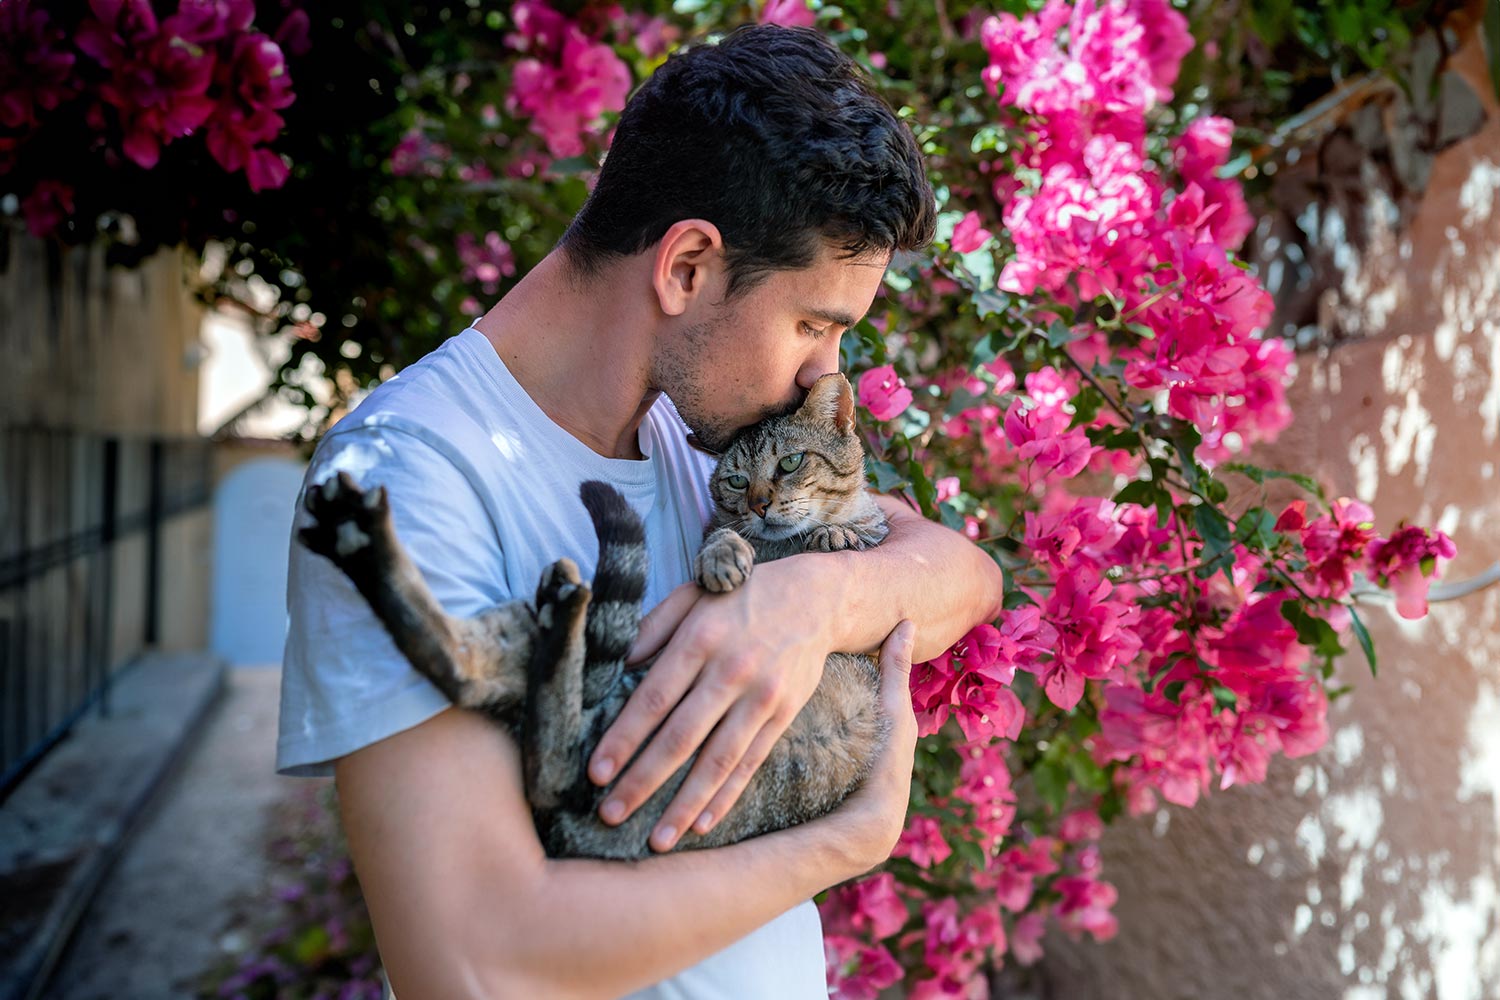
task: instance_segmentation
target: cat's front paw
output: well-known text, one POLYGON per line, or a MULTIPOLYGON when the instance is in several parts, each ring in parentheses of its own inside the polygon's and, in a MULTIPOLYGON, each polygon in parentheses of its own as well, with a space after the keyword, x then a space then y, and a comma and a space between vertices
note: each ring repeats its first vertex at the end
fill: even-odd
POLYGON ((754 560, 754 550, 746 540, 730 529, 720 529, 710 536, 698 553, 695 564, 695 576, 699 585, 710 592, 721 593, 732 591, 744 583, 753 568, 754 560))
POLYGON ((858 532, 849 527, 820 525, 809 533, 807 547, 811 550, 828 552, 848 550, 858 550, 867 547, 858 532))
POLYGON ((395 538, 385 487, 363 490, 346 471, 335 476, 308 488, 304 497, 304 507, 313 516, 313 523, 299 531, 299 539, 312 551, 326 557, 347 571, 389 552, 395 538))

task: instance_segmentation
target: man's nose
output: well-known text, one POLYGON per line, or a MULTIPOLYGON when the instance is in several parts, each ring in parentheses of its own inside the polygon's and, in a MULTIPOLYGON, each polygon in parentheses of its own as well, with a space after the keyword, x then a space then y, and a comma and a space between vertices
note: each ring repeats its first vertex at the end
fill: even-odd
POLYGON ((764 519, 769 505, 769 496, 766 494, 756 494, 751 497, 749 503, 750 509, 758 516, 764 519))
POLYGON ((799 371, 795 381, 800 388, 808 390, 824 375, 839 371, 840 351, 840 338, 825 338, 825 346, 806 361, 799 371))

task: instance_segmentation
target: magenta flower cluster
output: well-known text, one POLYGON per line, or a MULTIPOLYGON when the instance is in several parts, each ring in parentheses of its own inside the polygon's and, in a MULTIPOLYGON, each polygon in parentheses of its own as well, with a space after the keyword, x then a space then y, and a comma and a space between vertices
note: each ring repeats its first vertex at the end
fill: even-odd
POLYGON ((527 55, 514 64, 507 108, 512 113, 529 119, 530 128, 545 141, 549 154, 557 158, 581 156, 586 150, 586 139, 604 112, 622 110, 631 87, 630 69, 604 41, 541 0, 518 0, 510 12, 516 28, 509 39, 513 47, 527 55))
POLYGON ((911 673, 920 734, 958 757, 957 773, 928 784, 895 851, 915 876, 878 875, 830 894, 823 907, 834 995, 868 997, 904 978, 910 997, 984 997, 986 964, 1039 959, 1045 927, 1104 940, 1116 933, 1115 888, 1100 876, 1101 803, 1138 815, 1164 801, 1191 807, 1209 788, 1264 781, 1272 757, 1308 755, 1326 742, 1328 694, 1313 661, 1357 626, 1346 604, 1359 575, 1394 591, 1402 616, 1425 614, 1427 587, 1456 549, 1445 534, 1407 525, 1381 538, 1366 506, 1344 498, 1313 514, 1304 501, 1230 521, 1201 487, 1164 481, 1141 432, 1143 421, 1176 421, 1193 440, 1175 445, 1184 468, 1198 478, 1287 426, 1291 349, 1263 333, 1273 313, 1270 295, 1232 256, 1254 226, 1237 180, 1224 177, 1234 128, 1225 118, 1199 116, 1166 135, 1154 111, 1171 97, 1181 61, 1193 44, 1184 19, 1166 0, 1049 0, 1034 14, 992 16, 979 29, 990 63, 981 75, 1011 139, 1005 158, 983 166, 995 204, 956 215, 947 243, 954 267, 896 299, 918 319, 954 293, 1014 297, 1005 321, 1046 338, 1047 352, 1016 351, 944 371, 899 374, 895 362, 868 369, 858 381, 858 401, 887 435, 909 431, 914 460, 953 470, 934 483, 936 498, 973 538, 1006 537, 1020 559, 1006 611, 911 673), (1019 760, 1047 805, 1027 811, 1010 778, 1019 760), (1001 265, 986 287, 969 265, 987 248, 999 248, 1001 265), (1046 743, 1023 739, 1030 726, 1053 734, 1046 743), (1010 514, 997 518, 992 497, 1006 497, 1010 514), (968 891, 952 890, 954 871, 964 871, 968 891))
MULTIPOLYGON (((228 173, 243 171, 253 192, 280 187, 290 174, 285 159, 269 147, 285 125, 279 112, 295 100, 284 55, 306 51, 309 22, 304 11, 291 11, 274 37, 255 30, 253 0, 181 0, 175 13, 160 20, 148 0, 90 0, 88 11, 69 34, 49 13, 24 0, 0 6, 0 121, 0 174, 12 169, 35 133, 55 114, 76 110, 92 139, 82 156, 101 149, 148 171, 158 165, 165 146, 200 133, 213 159, 228 173)), ((48 235, 73 211, 74 189, 62 181, 44 177, 23 200, 22 210, 34 235, 48 235)))

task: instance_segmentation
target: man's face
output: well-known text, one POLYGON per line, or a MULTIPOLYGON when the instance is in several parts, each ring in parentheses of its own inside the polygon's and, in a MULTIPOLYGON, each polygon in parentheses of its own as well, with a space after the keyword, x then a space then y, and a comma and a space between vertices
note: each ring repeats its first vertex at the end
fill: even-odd
POLYGON ((671 397, 683 419, 704 446, 721 452, 736 432, 767 417, 794 410, 819 376, 838 370, 840 336, 865 314, 878 291, 890 254, 844 259, 827 250, 806 269, 775 272, 727 306, 712 306, 700 320, 688 322, 666 339, 653 364, 653 385, 671 397))

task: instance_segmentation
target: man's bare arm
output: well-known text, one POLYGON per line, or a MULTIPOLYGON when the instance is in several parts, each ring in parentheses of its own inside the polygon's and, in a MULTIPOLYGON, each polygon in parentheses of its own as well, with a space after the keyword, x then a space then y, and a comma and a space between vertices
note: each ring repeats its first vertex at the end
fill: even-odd
POLYGON ((912 659, 921 663, 942 653, 976 624, 994 619, 1002 611, 1002 570, 988 554, 953 530, 925 518, 899 500, 877 494, 876 498, 892 528, 886 540, 875 549, 827 554, 838 567, 824 576, 833 582, 835 600, 842 613, 835 617, 834 650, 866 651, 878 648, 895 620, 907 619, 915 622, 918 638, 912 659))
POLYGON ((600 811, 604 822, 618 822, 639 807, 699 746, 703 751, 651 839, 655 850, 668 850, 689 826, 704 833, 729 811, 774 744, 817 687, 828 652, 872 649, 904 617, 917 626, 916 660, 935 657, 976 624, 998 615, 1002 602, 1002 575, 992 558, 961 535, 920 516, 898 500, 879 497, 892 529, 888 538, 875 549, 834 553, 809 552, 756 566, 745 584, 729 594, 708 594, 691 583, 678 588, 645 620, 632 660, 663 650, 591 758, 590 775, 597 783, 607 782, 660 723, 661 728, 631 764, 600 811))
POLYGON ((791 907, 883 860, 899 835, 908 797, 915 729, 908 692, 910 640, 903 651, 892 641, 883 655, 885 707, 895 720, 891 743, 865 787, 831 817, 717 850, 679 853, 635 863, 547 859, 537 838, 523 792, 519 753, 510 739, 476 714, 455 709, 339 760, 337 774, 342 818, 388 974, 400 1000, 530 997, 616 997, 656 982, 724 948, 791 907))

